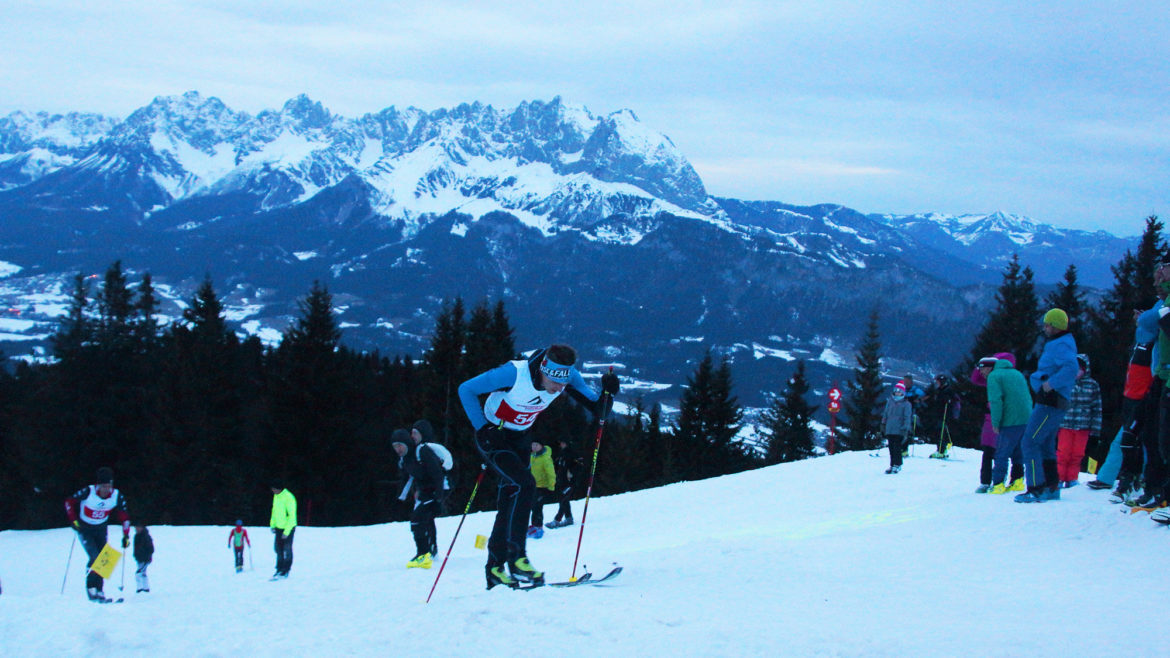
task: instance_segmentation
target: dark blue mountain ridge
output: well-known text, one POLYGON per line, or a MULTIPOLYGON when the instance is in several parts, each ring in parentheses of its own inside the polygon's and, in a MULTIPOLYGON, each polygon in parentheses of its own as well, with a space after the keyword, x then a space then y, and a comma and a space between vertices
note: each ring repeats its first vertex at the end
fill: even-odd
MULTIPOLYGON (((1068 263, 1076 261, 1085 285, 1110 285, 1110 267, 1137 240, 1054 228, 1011 215, 876 215, 836 205, 802 206, 714 197, 670 139, 643 125, 629 109, 601 116, 557 98, 500 110, 477 102, 433 111, 389 108, 354 119, 341 117, 304 95, 255 115, 234 111, 215 98, 191 93, 159 98, 120 121, 78 114, 79 119, 20 114, 0 120, 0 259, 11 264, 0 297, 9 309, 23 309, 17 338, 44 337, 75 272, 100 272, 118 258, 133 271, 151 271, 172 316, 208 272, 235 320, 249 331, 280 331, 297 312, 296 301, 319 279, 334 293, 349 345, 420 355, 442 300, 459 295, 470 305, 484 298, 505 300, 523 346, 570 339, 590 359, 622 362, 634 376, 678 384, 707 346, 731 357, 745 382, 744 401, 759 403, 761 391, 778 390, 796 358, 810 358, 822 379, 840 378, 871 309, 880 309, 883 347, 888 356, 929 369, 948 367, 964 355, 998 285, 1005 260, 1017 251, 1042 283, 1058 281, 1068 263), (18 165, 37 149, 50 153, 56 143, 63 157, 32 168, 18 165)), ((36 339, 11 344, 8 354, 44 343, 36 339)))

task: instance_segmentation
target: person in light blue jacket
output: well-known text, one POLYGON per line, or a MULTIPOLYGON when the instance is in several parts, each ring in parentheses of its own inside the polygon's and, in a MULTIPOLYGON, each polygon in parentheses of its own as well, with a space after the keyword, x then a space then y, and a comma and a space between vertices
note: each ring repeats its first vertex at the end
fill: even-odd
POLYGON ((1029 503, 1059 500, 1059 479, 1056 457, 1056 437, 1063 418, 1069 407, 1078 371, 1076 339, 1068 332, 1068 315, 1063 309, 1053 308, 1043 316, 1043 330, 1047 338, 1035 372, 1029 377, 1029 383, 1035 395, 1034 406, 1025 430, 1022 447, 1026 470, 1027 491, 1014 497, 1016 502, 1029 503))

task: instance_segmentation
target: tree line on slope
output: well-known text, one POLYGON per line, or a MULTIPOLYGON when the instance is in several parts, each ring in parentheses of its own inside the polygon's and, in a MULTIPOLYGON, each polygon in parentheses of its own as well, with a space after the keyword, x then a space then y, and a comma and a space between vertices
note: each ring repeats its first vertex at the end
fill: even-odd
MULTIPOLYGON (((0 527, 43 528, 62 524, 61 499, 89 480, 98 465, 112 465, 138 519, 151 524, 228 524, 240 517, 252 525, 265 523, 272 482, 279 481, 298 494, 303 522, 316 525, 366 524, 406 519, 409 509, 396 500, 403 481, 388 441, 391 431, 428 418, 457 461, 448 511, 463 511, 480 464, 456 391, 460 381, 518 356, 504 302, 481 301, 468 313, 461 298, 446 301, 436 319, 428 350, 418 359, 353 351, 344 345, 329 291, 317 282, 299 305, 300 314, 276 346, 266 346, 254 335, 241 340, 229 326, 209 277, 193 295, 180 321, 162 326, 149 272, 133 287, 118 261, 108 269, 95 294, 82 274, 75 278, 70 305, 51 341, 55 358, 51 363, 20 363, 0 377, 0 489, 6 493, 0 527)), ((706 351, 685 383, 676 418, 664 424, 662 408, 636 399, 609 420, 598 460, 594 496, 726 474, 815 456, 812 403, 803 360, 760 417, 756 445, 737 440, 745 415, 735 395, 731 361, 706 351)), ((1153 305, 1153 270, 1167 251, 1158 219, 1150 216, 1139 246, 1114 267, 1116 282, 1095 307, 1087 305, 1073 266, 1042 306, 1037 299, 1031 271, 1014 257, 1005 268, 995 307, 976 334, 970 355, 951 372, 969 401, 952 430, 958 446, 976 447, 983 406, 966 376, 979 358, 995 351, 1014 351, 1023 371, 1034 365, 1038 318, 1048 306, 1066 309, 1079 345, 1091 355, 1113 427, 1134 327, 1133 312, 1153 305)), ((837 447, 847 450, 873 450, 882 440, 878 424, 887 389, 881 369, 881 345, 875 310, 857 354, 853 380, 847 385, 837 447)), ((550 445, 567 436, 590 469, 597 415, 563 396, 538 418, 532 437, 550 445)), ((490 509, 495 496, 480 495, 472 509, 490 509)), ((923 436, 937 431, 937 419, 924 417, 923 436)))

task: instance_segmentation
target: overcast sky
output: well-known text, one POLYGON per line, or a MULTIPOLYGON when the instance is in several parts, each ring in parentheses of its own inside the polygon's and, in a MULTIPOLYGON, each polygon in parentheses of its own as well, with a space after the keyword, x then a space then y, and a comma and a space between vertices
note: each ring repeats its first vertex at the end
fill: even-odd
POLYGON ((157 96, 196 90, 248 113, 279 106, 303 92, 335 112, 353 117, 393 105, 430 110, 478 100, 500 108, 559 95, 600 115, 628 107, 648 126, 668 135, 695 167, 713 195, 801 204, 840 203, 864 212, 1011 212, 1056 225, 1137 235, 1149 213, 1170 214, 1170 6, 1165 2, 1051 1, 844 2, 656 1, 361 2, 121 0, 114 2, 0 0, 0 111, 94 111, 123 117, 157 96))

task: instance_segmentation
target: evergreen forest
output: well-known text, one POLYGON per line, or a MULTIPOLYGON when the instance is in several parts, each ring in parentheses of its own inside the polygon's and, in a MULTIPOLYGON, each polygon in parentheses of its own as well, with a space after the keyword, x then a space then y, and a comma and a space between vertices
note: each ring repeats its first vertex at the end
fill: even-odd
MULTIPOLYGON (((53 358, 42 363, 11 359, 0 375, 0 528, 38 529, 65 525, 63 499, 92 481, 98 466, 111 466, 134 521, 150 525, 267 524, 273 483, 287 486, 298 498, 300 524, 326 526, 382 523, 407 519, 410 509, 397 499, 404 480, 388 440, 392 431, 427 418, 456 460, 446 514, 463 512, 480 466, 456 389, 462 381, 540 346, 517 346, 504 302, 484 299, 468 309, 461 297, 446 301, 437 317, 427 351, 417 357, 354 351, 346 347, 328 288, 316 282, 299 302, 299 314, 274 347, 253 336, 241 339, 229 325, 210 276, 196 290, 179 321, 164 325, 157 318, 158 303, 149 273, 132 282, 118 261, 96 282, 79 274, 74 278, 69 307, 51 340, 53 358)), ((610 413, 597 456, 593 496, 721 475, 819 455, 812 419, 818 408, 802 363, 758 417, 754 443, 736 440, 746 418, 736 398, 731 360, 708 349, 686 379, 677 415, 667 423, 659 406, 619 393, 628 411, 610 413)), ((955 339, 972 343, 969 356, 949 373, 962 403, 958 414, 927 406, 919 410, 922 437, 937 437, 945 414, 955 446, 976 447, 987 398, 967 378, 978 359, 994 352, 1012 351, 1025 374, 1035 364, 1040 317, 1051 306, 1065 309, 1081 352, 1089 353, 1103 395, 1105 448, 1115 432, 1135 313, 1154 305, 1153 272, 1167 253, 1161 221, 1151 215, 1139 243, 1113 268, 1115 284, 1091 304, 1071 263, 1062 281, 1041 301, 1029 266, 1011 258, 984 326, 958 330, 955 339)), ((877 309, 871 311, 837 422, 836 449, 878 450, 881 408, 898 373, 883 372, 877 309)), ((561 395, 531 429, 534 439, 551 444, 567 436, 591 470, 599 412, 561 395)), ((495 479, 488 477, 473 504, 473 511, 493 506, 495 479)))

